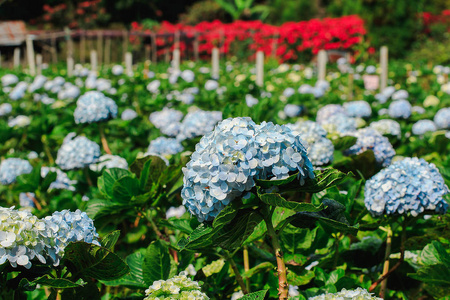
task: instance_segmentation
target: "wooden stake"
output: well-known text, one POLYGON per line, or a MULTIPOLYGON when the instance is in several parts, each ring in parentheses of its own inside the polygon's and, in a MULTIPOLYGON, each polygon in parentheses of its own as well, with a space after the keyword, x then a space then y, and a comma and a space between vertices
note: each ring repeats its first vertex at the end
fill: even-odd
POLYGON ((194 46, 193 44, 194 52, 194 57, 195 61, 198 61, 199 59, 199 36, 197 32, 195 35, 194 46))
POLYGON ((72 59, 73 57, 73 41, 71 37, 71 32, 69 28, 67 26, 64 30, 66 34, 67 46, 67 58, 71 57, 72 59))
POLYGON ((123 41, 122 50, 124 59, 125 61, 125 57, 128 50, 128 31, 123 31, 123 41))
POLYGON ((111 60, 111 38, 109 37, 108 36, 105 40, 105 47, 104 62, 105 66, 107 64, 110 64, 111 60))
POLYGON ((219 78, 219 49, 216 47, 215 46, 212 50, 212 60, 211 77, 214 79, 218 80, 219 78))
POLYGON ((132 54, 131 52, 127 52, 125 55, 125 60, 126 70, 127 76, 133 76, 132 61, 132 54))
POLYGON ((55 64, 57 63, 57 57, 56 40, 56 34, 54 33, 51 38, 51 47, 52 59, 52 63, 55 64))
POLYGON ((67 60, 67 75, 69 78, 73 76, 74 63, 74 59, 72 57, 68 57, 67 60))
POLYGON ((257 51, 256 56, 256 85, 260 86, 261 88, 264 84, 264 53, 261 51, 257 51))
POLYGON ((86 59, 86 34, 84 30, 82 32, 81 30, 80 43, 80 61, 83 65, 85 63, 86 59))
POLYGON ((151 35, 151 41, 152 51, 151 49, 152 55, 152 63, 156 64, 157 62, 157 50, 156 37, 155 33, 152 32, 151 35))
POLYGON ((174 49, 173 54, 173 59, 172 64, 173 62, 173 68, 177 71, 181 70, 180 69, 180 50, 178 49, 174 49))
POLYGON ((380 64, 381 68, 380 85, 380 91, 382 91, 387 87, 388 73, 388 47, 386 46, 382 46, 380 50, 380 64))
POLYGON ((35 55, 34 53, 33 40, 32 40, 30 35, 27 35, 26 40, 27 59, 28 63, 29 72, 31 76, 35 76, 36 74, 35 55))
POLYGON ((97 52, 95 50, 91 50, 90 55, 91 70, 95 72, 97 71, 97 52))
POLYGON ((279 33, 275 33, 277 34, 274 36, 272 47, 272 57, 274 57, 275 58, 277 54, 278 41, 279 37, 279 33))
POLYGON ((13 63, 15 69, 19 68, 20 66, 20 58, 21 52, 20 48, 16 47, 14 50, 13 63))
POLYGON ((97 34, 97 48, 98 60, 98 64, 101 65, 103 60, 103 33, 102 31, 98 31, 97 34))
POLYGON ((354 80, 353 74, 348 74, 348 96, 347 100, 351 101, 352 99, 353 101, 353 78, 354 80))
POLYGON ((41 54, 36 54, 36 67, 37 75, 42 75, 42 64, 43 58, 41 54))
POLYGON ((318 54, 318 80, 325 80, 326 76, 326 70, 327 54, 325 50, 320 50, 318 54))

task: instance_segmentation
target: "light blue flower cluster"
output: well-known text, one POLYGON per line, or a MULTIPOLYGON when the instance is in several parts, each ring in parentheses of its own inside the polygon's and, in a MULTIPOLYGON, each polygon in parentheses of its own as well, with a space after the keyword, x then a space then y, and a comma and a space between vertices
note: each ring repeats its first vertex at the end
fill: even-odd
POLYGON ((430 120, 422 119, 424 120, 420 120, 414 124, 413 123, 412 129, 412 133, 415 135, 423 135, 427 132, 433 132, 437 130, 437 128, 434 122, 430 120))
POLYGON ((264 122, 257 126, 250 118, 230 118, 219 123, 213 131, 204 136, 196 146, 196 151, 192 154, 191 159, 183 170, 184 176, 184 185, 182 192, 183 203, 191 213, 196 216, 200 222, 213 220, 223 208, 242 193, 251 189, 255 184, 255 179, 279 179, 286 178, 290 172, 299 171, 300 184, 304 184, 305 178, 314 178, 313 167, 306 154, 306 149, 302 144, 299 135, 295 135, 287 126, 264 122))
POLYGON ((434 121, 436 125, 439 129, 450 129, 450 107, 446 107, 448 108, 443 108, 438 111, 435 115, 434 117, 434 121))
POLYGON ((388 111, 389 116, 393 118, 401 118, 406 119, 410 117, 412 113, 412 107, 408 100, 396 100, 390 104, 388 111))
POLYGON ((294 117, 299 116, 302 111, 302 107, 298 105, 292 104, 286 104, 286 105, 283 110, 287 117, 293 118, 294 117))
POLYGON ((26 160, 21 159, 17 158, 9 158, 2 161, 0 165, 0 180, 1 184, 6 185, 12 184, 16 181, 16 177, 23 174, 27 174, 31 172, 33 168, 30 163, 26 160))
POLYGON ((395 153, 394 147, 390 144, 389 139, 383 136, 375 130, 371 128, 364 128, 352 133, 348 134, 357 137, 357 143, 344 152, 347 155, 359 154, 371 149, 374 153, 377 163, 385 167, 389 165, 395 153))
POLYGON ((121 119, 125 121, 129 120, 133 120, 134 119, 138 116, 137 112, 132 109, 130 109, 128 108, 123 111, 121 115, 121 119))
POLYGON ((56 163, 60 168, 64 170, 68 170, 80 168, 83 168, 93 163, 97 162, 100 156, 100 146, 94 142, 83 136, 79 136, 73 139, 69 139, 65 140, 62 146, 58 151, 57 156, 56 163))
POLYGON ((49 190, 56 189, 62 189, 71 191, 75 191, 76 190, 74 186, 72 186, 78 182, 76 180, 72 180, 69 178, 67 174, 59 169, 52 167, 42 167, 41 170, 41 178, 45 178, 49 172, 55 172, 57 173, 57 177, 55 181, 50 184, 49 189, 49 190))
POLYGON ((330 116, 325 120, 320 123, 319 123, 328 133, 332 134, 336 134, 342 135, 355 131, 357 127, 357 123, 355 119, 348 117, 346 114, 338 113, 330 116))
POLYGON ((34 79, 32 83, 28 86, 28 92, 32 93, 33 92, 43 87, 47 79, 45 76, 41 75, 37 75, 34 79))
POLYGON ((13 74, 7 74, 1 77, 1 81, 3 86, 7 86, 11 85, 16 84, 19 80, 17 76, 13 74))
POLYGON ((184 148, 178 140, 174 138, 159 137, 156 139, 151 141, 151 142, 148 148, 148 153, 153 153, 158 154, 163 156, 168 155, 173 155, 183 151, 184 148))
POLYGON ((366 290, 362 288, 358 287, 357 289, 353 290, 342 289, 340 292, 334 293, 328 293, 328 292, 324 294, 307 298, 310 300, 382 300, 382 298, 377 298, 379 297, 374 296, 366 290))
POLYGON ((149 117, 150 122, 164 134, 171 136, 175 136, 179 133, 180 129, 180 122, 183 117, 183 113, 177 110, 165 107, 162 111, 152 112, 149 117))
POLYGON ((445 183, 443 178, 434 164, 431 164, 422 159, 414 158, 406 158, 400 161, 397 161, 388 167, 382 170, 365 183, 365 204, 367 208, 373 215, 392 214, 410 214, 414 216, 424 212, 432 212, 445 214, 448 208, 447 203, 442 196, 450 192, 445 183))
POLYGON ((100 157, 97 163, 91 164, 90 163, 89 167, 92 171, 99 172, 103 170, 104 168, 108 169, 113 168, 128 169, 128 164, 125 158, 115 155, 106 154, 101 156, 100 157))
POLYGON ((389 119, 384 119, 374 122, 372 122, 369 127, 376 130, 377 131, 382 135, 386 135, 387 134, 395 136, 399 138, 401 137, 401 130, 400 125, 397 121, 389 119))
POLYGON ((21 192, 19 195, 19 203, 22 208, 34 208, 35 206, 35 202, 34 204, 33 198, 35 198, 35 194, 31 192, 21 192))
POLYGON ((91 91, 86 93, 77 100, 77 107, 74 113, 75 123, 88 123, 104 121, 117 116, 118 110, 116 103, 111 99, 105 96, 101 92, 91 91))
POLYGON ((181 141, 187 139, 193 138, 193 137, 205 135, 213 130, 215 125, 222 120, 222 112, 218 111, 205 111, 198 109, 188 113, 183 120, 180 125, 180 130, 177 136, 177 140, 181 141))
POLYGON ((295 134, 300 136, 302 140, 306 141, 307 152, 310 160, 314 166, 320 166, 325 165, 333 161, 334 147, 333 143, 326 137, 327 133, 320 125, 315 122, 311 121, 301 121, 294 124, 287 124, 286 126, 290 128, 293 132, 295 134))
POLYGON ((328 120, 331 116, 341 114, 346 114, 346 112, 342 106, 338 104, 329 104, 319 109, 316 116, 316 121, 320 124, 328 120))
POLYGON ((372 113, 371 107, 369 103, 363 100, 359 100, 361 101, 357 101, 345 102, 343 106, 348 116, 353 117, 358 117, 363 118, 370 117, 372 113))
POLYGON ((19 82, 11 91, 9 95, 9 98, 14 101, 16 101, 24 97, 26 91, 28 86, 28 84, 24 82, 19 82))
POLYGON ((0 105, 0 116, 3 116, 8 114, 11 113, 12 109, 12 105, 9 103, 4 103, 0 105))

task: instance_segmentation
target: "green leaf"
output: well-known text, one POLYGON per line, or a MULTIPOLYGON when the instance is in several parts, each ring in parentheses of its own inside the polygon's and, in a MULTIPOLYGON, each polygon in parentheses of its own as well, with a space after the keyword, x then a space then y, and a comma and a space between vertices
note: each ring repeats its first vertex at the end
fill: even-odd
POLYGON ((65 300, 100 300, 101 298, 100 292, 95 282, 90 281, 88 283, 81 287, 70 289, 64 289, 61 295, 61 298, 65 300))
POLYGON ((111 280, 119 278, 123 276, 129 272, 129 268, 122 259, 108 249, 96 245, 83 242, 76 242, 74 243, 70 243, 65 249, 64 256, 63 258, 74 277, 91 277, 100 280, 111 280))
POLYGON ((47 191, 52 183, 57 179, 57 174, 58 173, 49 171, 48 173, 42 181, 41 185, 40 186, 40 190, 43 192, 47 191))
POLYGON ((105 236, 101 241, 101 245, 105 248, 112 251, 120 236, 120 230, 115 230, 117 231, 114 231, 105 236))
POLYGON ((105 285, 110 286, 123 286, 136 289, 143 289, 148 288, 149 285, 144 281, 143 272, 143 262, 146 251, 147 250, 143 249, 129 255, 126 259, 126 262, 130 269, 129 273, 119 279, 111 281, 102 281, 105 285))
POLYGON ((243 273, 242 274, 242 278, 244 279, 248 279, 259 273, 265 273, 273 269, 274 267, 272 263, 268 262, 263 262, 243 273))
POLYGON ((33 168, 33 169, 30 173, 21 175, 16 177, 16 185, 15 190, 21 192, 33 192, 37 190, 38 190, 40 184, 41 178, 41 167, 40 166, 33 168))
POLYGON ((170 257, 167 246, 160 240, 151 243, 147 249, 142 266, 143 270, 143 279, 147 285, 151 285, 155 281, 160 280, 164 280, 168 279, 170 271, 170 257))
POLYGON ((98 187, 101 193, 109 198, 113 198, 113 187, 115 182, 121 178, 125 176, 129 176, 133 174, 130 171, 119 168, 110 168, 112 169, 107 169, 103 171, 102 175, 98 179, 98 187))
POLYGON ((145 156, 147 157, 140 158, 135 160, 130 167, 131 172, 133 172, 140 180, 140 185, 143 185, 143 190, 149 190, 153 185, 158 183, 161 177, 165 172, 168 167, 166 165, 164 161, 160 157, 154 156, 145 156))
POLYGON ((357 139, 356 137, 352 136, 343 136, 343 137, 336 139, 334 139, 332 140, 335 150, 342 151, 346 150, 353 146, 356 143, 357 139))
POLYGON ((190 235, 188 238, 183 238, 178 242, 178 246, 182 252, 183 249, 189 250, 197 250, 211 247, 213 244, 212 238, 215 233, 214 229, 204 224, 200 224, 190 235))
POLYGON ((40 285, 58 289, 81 287, 81 285, 64 278, 53 278, 48 275, 44 275, 44 276, 38 278, 28 283, 31 284, 40 284, 40 285))
POLYGON ((316 234, 316 230, 312 230, 305 228, 297 228, 291 225, 287 225, 284 229, 280 235, 280 239, 282 242, 283 247, 287 248, 287 252, 294 254, 300 252, 298 251, 302 249, 306 249, 310 248, 315 238, 316 234))
POLYGON ((138 195, 139 193, 139 180, 131 176, 125 176, 117 180, 113 185, 113 200, 117 200, 128 201, 134 196, 138 195))
POLYGON ((306 211, 312 212, 315 211, 320 211, 325 207, 322 205, 316 206, 310 203, 306 203, 289 201, 283 198, 280 194, 276 193, 264 193, 264 190, 258 186, 257 189, 258 196, 261 200, 263 202, 272 206, 288 208, 297 212, 306 211))
POLYGON ((191 220, 187 219, 179 219, 175 217, 173 217, 166 220, 163 219, 158 222, 159 225, 175 230, 179 230, 184 233, 189 234, 190 234, 196 229, 191 227, 191 220))
POLYGON ((349 177, 353 176, 353 173, 350 172, 346 174, 336 169, 332 168, 326 168, 328 169, 318 170, 314 171, 315 177, 314 179, 307 179, 304 185, 299 187, 298 190, 299 191, 311 193, 317 193, 324 190, 337 185, 341 183, 349 177))
POLYGON ((267 295, 267 294, 269 290, 263 290, 259 291, 247 294, 240 298, 242 300, 261 300, 266 299, 267 295))
POLYGON ((275 186, 280 186, 288 184, 292 182, 297 179, 298 173, 298 172, 284 179, 276 180, 265 180, 259 179, 255 180, 255 181, 257 185, 262 187, 263 188, 269 188, 275 186))
POLYGON ((120 213, 123 209, 127 208, 129 206, 126 204, 116 203, 109 200, 99 199, 93 199, 89 201, 87 205, 86 212, 90 218, 97 219, 113 215, 120 213))
POLYGON ((290 222, 293 226, 301 228, 313 228, 315 225, 315 221, 320 221, 326 230, 332 232, 336 231, 341 232, 346 232, 355 235, 358 230, 358 225, 350 226, 345 216, 345 206, 336 201, 328 199, 326 199, 321 203, 327 206, 327 208, 321 211, 317 212, 300 212, 293 216, 291 218, 290 222))

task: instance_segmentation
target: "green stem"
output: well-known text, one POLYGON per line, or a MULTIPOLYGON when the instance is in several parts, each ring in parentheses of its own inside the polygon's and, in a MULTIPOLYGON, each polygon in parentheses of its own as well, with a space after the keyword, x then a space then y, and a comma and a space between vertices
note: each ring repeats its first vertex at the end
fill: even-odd
POLYGON ((91 188, 93 185, 93 183, 89 175, 89 172, 88 167, 86 167, 83 169, 84 173, 84 174, 86 178, 88 184, 91 188))
POLYGON ((229 262, 232 268, 235 275, 236 280, 241 288, 241 289, 244 294, 248 294, 248 291, 243 279, 235 262, 230 254, 227 250, 224 250, 226 260, 229 262))
POLYGON ((103 148, 104 149, 106 153, 111 155, 112 153, 110 149, 107 141, 106 138, 104 131, 103 124, 99 124, 99 127, 98 125, 100 135, 103 148))
MULTIPOLYGON (((243 253, 244 269, 245 272, 249 271, 250 267, 249 262, 249 258, 248 247, 246 244, 243 249, 243 253)), ((245 280, 247 291, 250 292, 250 279, 248 278, 245 280)))
POLYGON ((156 225, 152 217, 149 212, 144 212, 143 214, 147 220, 148 220, 151 225, 152 228, 158 237, 160 239, 164 240, 164 236, 163 235, 156 225))
POLYGON ((266 223, 267 229, 267 233, 272 241, 272 246, 275 253, 277 264, 277 271, 278 277, 279 287, 278 291, 279 299, 282 300, 288 299, 289 293, 289 286, 287 280, 287 269, 285 264, 282 250, 280 245, 279 240, 272 223, 272 216, 273 210, 270 210, 270 214, 264 213, 264 219, 266 223))
POLYGON ((54 159, 52 155, 49 147, 48 144, 47 136, 45 135, 43 135, 41 139, 41 142, 42 140, 44 150, 48 158, 50 164, 53 165, 54 163, 54 159))

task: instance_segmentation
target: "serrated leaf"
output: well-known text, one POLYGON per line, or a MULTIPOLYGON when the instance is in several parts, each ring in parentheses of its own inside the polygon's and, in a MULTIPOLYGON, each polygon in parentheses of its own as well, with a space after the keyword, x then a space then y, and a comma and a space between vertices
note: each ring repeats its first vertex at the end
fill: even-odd
POLYGON ((267 294, 269 290, 263 290, 259 291, 247 294, 240 298, 242 300, 261 300, 266 299, 267 295, 267 294))
POLYGON ((32 281, 32 283, 57 289, 73 288, 80 287, 82 286, 78 284, 73 282, 68 279, 62 278, 52 278, 48 275, 44 275, 44 276, 38 278, 32 281))
POLYGON ((113 193, 113 200, 129 201, 132 197, 138 195, 139 193, 139 181, 135 178, 131 176, 125 176, 115 181, 112 191, 113 193))
POLYGON ((341 183, 349 177, 353 176, 353 173, 350 172, 346 174, 336 169, 332 168, 326 168, 328 169, 314 171, 315 177, 314 179, 309 179, 305 180, 305 184, 299 187, 298 191, 306 192, 311 193, 316 193, 329 188, 337 185, 341 183))
POLYGON ((273 269, 274 267, 274 265, 272 263, 268 262, 263 262, 243 273, 242 274, 242 278, 244 279, 248 279, 250 278, 256 274, 260 273, 264 273, 273 269))
POLYGON ((103 247, 112 251, 120 236, 120 230, 117 230, 112 232, 107 235, 101 240, 101 244, 103 247))
POLYGON ((144 280, 143 273, 143 263, 146 250, 143 249, 129 255, 126 259, 126 262, 130 269, 129 273, 119 279, 111 281, 102 281, 105 285, 112 286, 123 286, 136 289, 144 289, 149 287, 144 280))
POLYGON ((57 178, 57 174, 58 173, 49 171, 45 177, 45 179, 44 177, 40 186, 41 191, 45 192, 46 191, 48 190, 52 182, 53 183, 57 178))
POLYGON ((102 175, 98 179, 98 187, 101 193, 107 197, 109 198, 113 198, 113 187, 115 182, 121 178, 125 176, 130 176, 131 172, 127 170, 119 168, 111 168, 103 171, 102 175))
POLYGON ((280 194, 276 193, 264 193, 264 190, 258 186, 257 189, 258 196, 261 200, 263 202, 270 205, 278 207, 282 207, 290 209, 297 212, 306 211, 312 212, 321 210, 325 207, 322 205, 316 206, 310 203, 297 202, 289 201, 283 198, 280 194))
POLYGON ((285 179, 275 180, 267 180, 259 179, 255 180, 255 181, 257 185, 262 187, 263 188, 269 188, 275 186, 280 186, 288 184, 292 182, 297 179, 298 175, 298 172, 290 176, 285 179))
POLYGON ((170 256, 168 251, 168 247, 160 240, 151 243, 147 249, 142 266, 143 270, 143 278, 145 283, 149 286, 155 281, 160 280, 164 280, 168 279, 170 271, 170 256))
POLYGON ((356 142, 357 141, 357 137, 351 136, 343 136, 343 137, 336 139, 334 139, 332 140, 335 150, 342 151, 346 150, 353 146, 356 142))

